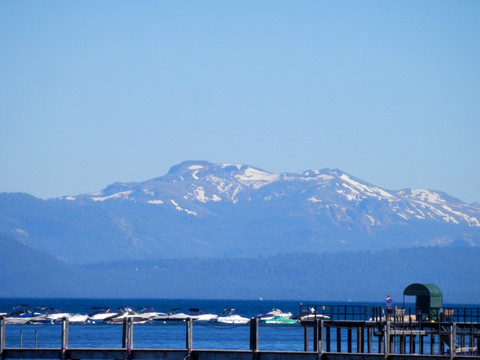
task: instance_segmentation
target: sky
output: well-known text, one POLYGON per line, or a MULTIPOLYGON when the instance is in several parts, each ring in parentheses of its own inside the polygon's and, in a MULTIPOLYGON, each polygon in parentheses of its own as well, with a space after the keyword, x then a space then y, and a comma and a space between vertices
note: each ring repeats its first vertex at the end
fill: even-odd
POLYGON ((467 203, 480 201, 480 1, 375 1, 290 1, 120 1, 48 1, 2 0, 0 6, 0 192, 24 192, 43 199, 96 192, 115 182, 140 182, 166 174, 172 166, 187 160, 205 160, 217 163, 242 163, 275 173, 334 168, 388 190, 419 188, 442 191, 467 203))

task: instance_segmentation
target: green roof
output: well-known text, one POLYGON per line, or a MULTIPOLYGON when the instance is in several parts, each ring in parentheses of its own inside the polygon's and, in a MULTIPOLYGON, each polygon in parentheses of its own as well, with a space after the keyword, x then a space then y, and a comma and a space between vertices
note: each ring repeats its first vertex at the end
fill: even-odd
POLYGON ((403 293, 405 295, 420 295, 434 297, 441 297, 443 296, 442 292, 436 285, 432 284, 425 284, 415 283, 408 286, 405 289, 403 293))

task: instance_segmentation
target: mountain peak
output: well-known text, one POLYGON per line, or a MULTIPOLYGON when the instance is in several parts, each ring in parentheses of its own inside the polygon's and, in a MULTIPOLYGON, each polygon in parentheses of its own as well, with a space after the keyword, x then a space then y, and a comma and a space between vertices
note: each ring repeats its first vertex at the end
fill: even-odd
POLYGON ((181 178, 183 181, 204 179, 213 180, 216 178, 229 179, 244 184, 242 185, 253 186, 257 188, 262 184, 266 184, 275 181, 279 178, 279 174, 273 174, 258 168, 252 166, 239 164, 232 164, 228 163, 222 164, 213 163, 206 161, 185 161, 171 168, 167 175, 181 178))

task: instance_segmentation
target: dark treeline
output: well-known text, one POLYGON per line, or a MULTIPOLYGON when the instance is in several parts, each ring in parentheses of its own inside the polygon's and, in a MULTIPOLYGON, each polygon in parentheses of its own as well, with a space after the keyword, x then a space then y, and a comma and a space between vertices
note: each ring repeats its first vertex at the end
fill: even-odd
POLYGON ((438 247, 334 253, 311 253, 233 258, 187 258, 138 261, 107 262, 76 267, 31 249, 3 236, 0 240, 0 250, 3 255, 0 267, 2 278, 0 297, 92 297, 149 298, 246 299, 284 299, 304 301, 382 301, 388 291, 401 303, 403 289, 412 282, 433 283, 442 289, 445 303, 480 303, 480 289, 477 282, 480 277, 480 248, 446 248, 438 247))

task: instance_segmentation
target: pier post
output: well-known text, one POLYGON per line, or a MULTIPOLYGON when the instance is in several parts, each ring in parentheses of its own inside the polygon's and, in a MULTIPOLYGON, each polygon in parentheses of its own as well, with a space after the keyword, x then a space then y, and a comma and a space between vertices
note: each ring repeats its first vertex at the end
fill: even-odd
POLYGON ((331 342, 331 326, 327 325, 326 330, 326 352, 330 352, 331 350, 330 344, 331 342))
POLYGON ((384 350, 383 346, 384 340, 384 332, 383 334, 380 326, 378 326, 378 353, 382 353, 384 350))
POLYGON ((193 348, 193 322, 192 318, 188 318, 186 321, 186 349, 190 352, 193 348))
POLYGON ((5 348, 5 321, 3 317, 0 317, 0 359, 3 359, 3 352, 5 348))
POLYGON ((348 327, 347 332, 347 340, 348 340, 347 344, 348 348, 348 353, 352 353, 352 328, 350 327, 348 327))
MULTIPOLYGON (((419 354, 424 354, 424 335, 420 334, 419 337, 419 354)), ((419 329, 422 330, 421 326, 419 329)))
POLYGON ((68 329, 69 331, 68 324, 68 320, 66 317, 62 319, 62 360, 65 360, 66 356, 66 351, 68 347, 68 329))
POLYGON ((432 333, 430 336, 430 354, 433 355, 435 354, 435 336, 433 332, 432 333))
POLYGON ((257 318, 251 318, 250 323, 250 350, 254 352, 258 352, 258 329, 259 319, 257 318))
POLYGON ((318 351, 319 357, 322 357, 323 353, 324 343, 323 339, 324 335, 323 333, 324 331, 324 321, 322 318, 320 321, 320 325, 318 343, 318 351))
POLYGON ((367 353, 372 353, 372 330, 374 330, 370 327, 367 327, 367 353))
POLYGON ((133 322, 131 318, 125 318, 123 322, 122 343, 122 348, 126 349, 130 352, 133 347, 133 322))
POLYGON ((339 327, 336 328, 337 345, 337 352, 341 352, 341 328, 339 327))
POLYGON ((387 316, 385 324, 385 330, 384 349, 384 358, 387 359, 389 355, 390 351, 390 345, 391 347, 390 338, 390 321, 388 316, 387 316))
POLYGON ((319 350, 319 324, 320 320, 318 319, 317 318, 314 322, 314 326, 313 341, 314 341, 313 346, 313 352, 318 352, 319 350))
POLYGON ((363 348, 363 340, 364 327, 360 325, 357 329, 357 353, 363 353, 364 349, 363 348))
MULTIPOLYGON (((416 352, 416 335, 414 335, 413 332, 410 336, 410 354, 415 354, 416 352)), ((412 328, 411 329, 412 331, 412 328)))
POLYGON ((450 349, 450 359, 453 360, 455 356, 456 352, 456 322, 453 322, 451 326, 450 333, 450 343, 449 345, 450 349))
POLYGON ((305 324, 304 327, 304 351, 306 352, 308 351, 309 343, 308 345, 309 337, 309 329, 308 325, 305 324))

